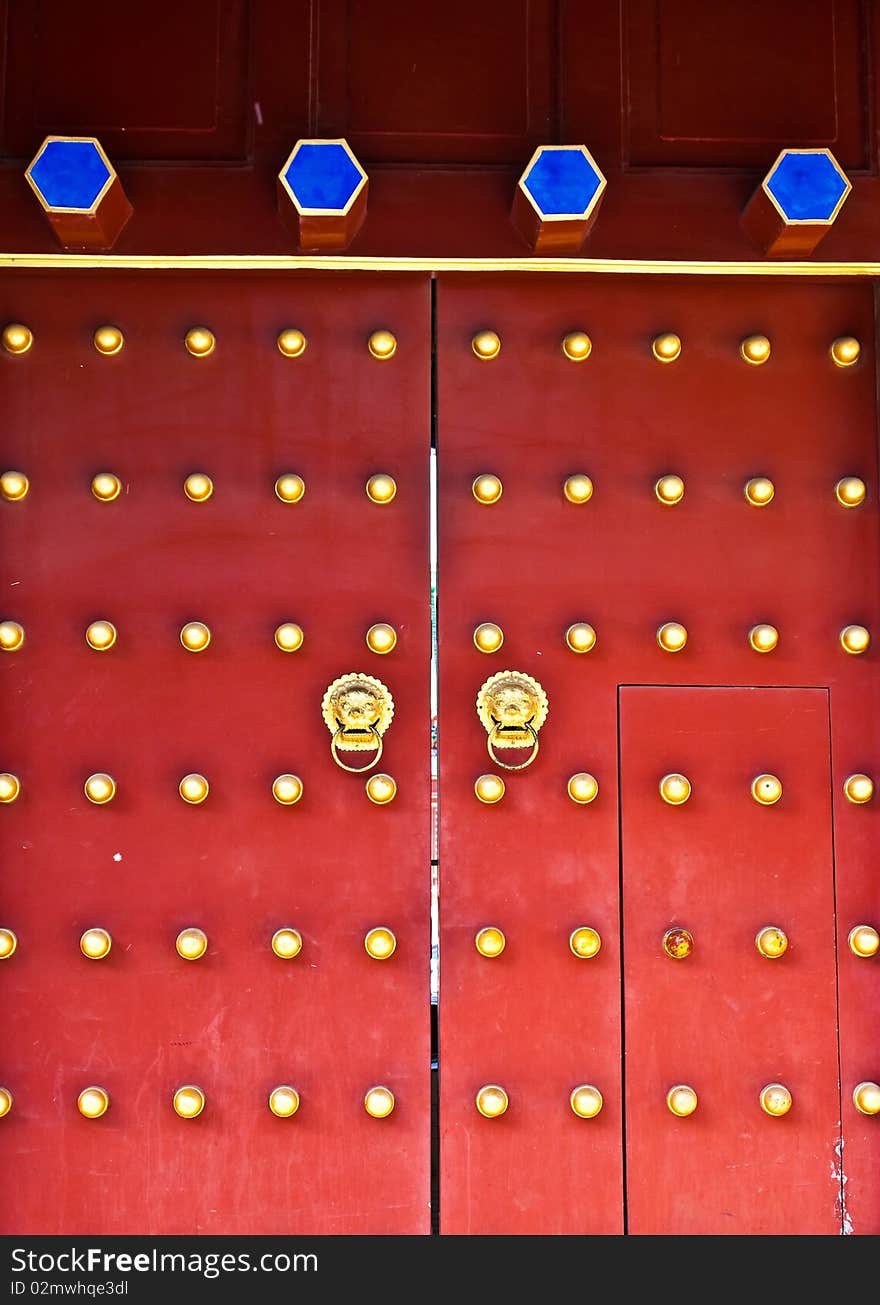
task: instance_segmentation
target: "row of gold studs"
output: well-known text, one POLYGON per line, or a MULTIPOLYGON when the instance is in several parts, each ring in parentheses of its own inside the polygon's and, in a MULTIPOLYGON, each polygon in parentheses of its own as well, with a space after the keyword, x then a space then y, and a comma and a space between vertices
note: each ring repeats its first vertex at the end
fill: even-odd
MULTIPOLYGON (((113 648, 118 640, 118 630, 114 623, 104 618, 90 623, 85 632, 85 642, 93 651, 106 652, 113 648)), ((370 651, 379 655, 388 655, 397 645, 397 631, 389 623, 375 623, 365 632, 364 641, 370 651)), ((189 652, 201 652, 208 648, 212 639, 212 632, 204 622, 190 621, 181 628, 179 638, 183 647, 189 652)), ((273 632, 276 648, 287 653, 298 651, 302 646, 305 638, 303 628, 294 622, 284 622, 273 632)), ((27 637, 23 626, 16 621, 0 621, 0 651, 17 652, 25 646, 27 637)))
MULTIPOLYGON (((780 927, 773 924, 760 927, 754 939, 755 948, 762 957, 775 960, 785 954, 789 945, 788 934, 780 927)), ((876 955, 880 947, 880 933, 870 924, 858 924, 851 929, 848 936, 848 944, 855 957, 866 958, 876 955)), ((602 941, 597 930, 590 926, 579 926, 570 934, 569 945, 572 953, 580 959, 591 959, 601 951, 602 941)), ((474 936, 474 945, 479 954, 490 959, 500 956, 506 948, 507 940, 504 931, 497 925, 483 926, 474 936)), ((692 954, 694 947, 693 935, 689 930, 679 927, 666 929, 661 941, 663 952, 672 959, 685 959, 692 954)))
MULTIPOLYGON (((692 792, 691 781, 682 773, 669 773, 661 778, 658 785, 659 796, 669 805, 680 806, 690 799, 692 792)), ((588 805, 595 800, 599 792, 598 780, 592 773, 578 771, 567 780, 567 792, 572 801, 580 805, 588 805)), ((769 773, 762 773, 753 779, 750 788, 751 797, 761 805, 773 805, 781 799, 783 788, 779 777, 769 773)), ((874 795, 874 783, 870 776, 860 772, 848 775, 843 785, 844 796, 853 804, 862 805, 870 802, 874 795)), ((478 777, 474 785, 475 794, 482 803, 493 804, 501 800, 507 790, 503 777, 493 773, 486 773, 478 777)))
MULTIPOLYGON (((865 500, 868 491, 865 481, 859 477, 847 475, 839 479, 833 487, 837 503, 846 508, 858 508, 865 500)), ((656 479, 653 484, 654 495, 659 502, 667 506, 674 506, 682 501, 685 493, 685 482, 679 474, 669 473, 656 479)), ((742 493, 746 502, 753 507, 765 507, 773 501, 776 491, 775 483, 767 476, 757 476, 749 479, 743 486, 742 493)), ((482 505, 493 505, 501 499, 503 492, 502 480, 495 474, 486 472, 475 477, 472 483, 472 496, 482 505)), ((582 471, 569 476, 561 486, 566 500, 574 504, 584 504, 593 498, 595 486, 592 478, 582 471)))
MULTIPOLYGON (((11 355, 23 355, 29 352, 34 343, 34 332, 24 323, 10 323, 2 330, 2 347, 11 355)), ((184 349, 193 357, 204 358, 214 353, 216 346, 216 336, 208 327, 198 326, 188 330, 183 338, 184 349)), ((120 354, 125 342, 124 334, 118 326, 109 324, 98 327, 93 333, 92 342, 95 349, 104 356, 114 356, 120 354)), ((284 357, 299 358, 306 350, 307 340, 303 332, 295 328, 286 328, 277 335, 276 344, 278 350, 284 357)), ((386 360, 394 356, 397 349, 397 341, 391 331, 380 329, 371 333, 367 340, 368 352, 378 360, 386 360)))
MULTIPOLYGON (((114 777, 106 772, 95 772, 86 779, 83 791, 88 800, 96 805, 104 805, 116 798, 118 786, 114 777)), ((292 773, 283 773, 274 779, 271 789, 274 799, 283 806, 294 806, 302 797, 304 789, 302 778, 292 773)), ((397 783, 391 775, 384 773, 374 773, 365 782, 366 795, 374 805, 386 805, 394 799, 397 793, 397 783)), ((180 780, 178 787, 179 797, 189 805, 200 805, 207 800, 210 790, 209 780, 201 773, 189 773, 180 780)), ((22 792, 21 778, 12 772, 0 773, 0 804, 9 804, 17 801, 22 792)))
MULTIPOLYGON (((199 926, 188 926, 179 932, 175 941, 176 951, 183 960, 193 961, 203 958, 208 950, 208 936, 199 926)), ((387 925, 372 927, 364 936, 363 945, 368 956, 377 960, 390 959, 397 947, 397 937, 387 925)), ((104 960, 112 950, 113 940, 108 930, 100 926, 91 926, 82 933, 79 942, 82 955, 91 960, 104 960)), ((275 931, 271 939, 271 950, 280 959, 294 959, 303 949, 303 937, 298 930, 290 926, 282 926, 275 931)), ((19 939, 12 929, 4 927, 0 929, 0 960, 10 959, 18 951, 19 939)))
MULTIPOLYGON (((739 342, 739 355, 744 362, 754 366, 765 364, 769 360, 772 350, 770 339, 764 334, 752 334, 739 342)), ((861 351, 860 342, 852 335, 834 338, 827 350, 836 367, 849 367, 857 362, 861 351)), ((585 332, 578 330, 567 333, 561 341, 561 349, 566 358, 573 362, 585 362, 593 352, 592 338, 585 332)), ((682 338, 674 332, 665 332, 653 338, 651 345, 652 356, 659 362, 667 364, 675 361, 682 355, 682 338)), ((500 336, 495 330, 485 329, 474 334, 471 342, 472 350, 476 357, 482 360, 492 360, 498 357, 502 348, 500 336)))
MULTIPOLYGON (((172 1097, 172 1105, 176 1114, 182 1118, 189 1119, 198 1117, 206 1107, 206 1093, 197 1084, 183 1084, 175 1090, 172 1097)), ((98 1119, 106 1113, 110 1105, 110 1093, 103 1086, 92 1084, 81 1090, 76 1099, 77 1110, 87 1119, 98 1119)), ((272 1114, 281 1118, 292 1117, 300 1107, 300 1092, 290 1084, 280 1084, 270 1091, 267 1103, 272 1114)), ((366 1091, 363 1101, 364 1110, 372 1117, 383 1118, 391 1114, 395 1105, 394 1093, 385 1085, 375 1085, 366 1091)), ((13 1109, 14 1098, 11 1090, 0 1086, 0 1119, 13 1109)))
MULTIPOLYGON (((394 477, 386 473, 375 473, 365 482, 364 491, 369 499, 378 506, 393 502, 397 492, 397 484, 394 477)), ((0 474, 0 494, 7 502, 20 502, 28 496, 30 489, 30 477, 20 470, 10 470, 0 474)), ((99 502, 112 502, 119 498, 123 488, 122 478, 111 472, 100 472, 91 479, 91 493, 99 502)), ((199 503, 208 501, 214 494, 214 481, 207 473, 195 472, 186 477, 182 486, 183 492, 190 501, 199 503)), ((277 498, 284 503, 297 503, 304 497, 306 485, 302 477, 294 473, 284 473, 275 480, 274 488, 277 498)))

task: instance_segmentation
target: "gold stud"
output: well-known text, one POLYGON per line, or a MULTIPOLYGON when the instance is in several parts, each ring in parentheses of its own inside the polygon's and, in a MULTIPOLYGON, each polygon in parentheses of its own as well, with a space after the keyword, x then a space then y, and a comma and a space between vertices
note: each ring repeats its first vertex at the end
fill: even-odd
POLYGON ((667 929, 662 938, 662 946, 666 955, 673 959, 684 959, 692 955, 694 944, 693 935, 689 930, 679 927, 667 929))
POLYGON ((657 479, 654 486, 655 495, 659 501, 665 505, 674 505, 680 502, 683 497, 685 489, 683 478, 676 474, 667 474, 657 479))
POLYGON ((565 638, 568 648, 575 653, 582 654, 592 651, 597 641, 597 635, 593 626, 583 622, 571 624, 566 631, 565 638))
POLYGON ((6 501, 14 502, 23 500, 27 496, 29 489, 29 479, 24 473, 17 471, 7 471, 0 476, 0 493, 6 501))
POLYGON ((494 958, 498 956, 504 951, 506 944, 506 939, 502 930, 495 926, 485 926, 479 930, 475 936, 474 945, 479 954, 487 958, 494 958))
POLYGON ((0 650, 8 652, 18 651, 25 644, 25 633, 23 627, 16 621, 2 621, 0 625, 0 650))
POLYGON ((857 1084, 853 1092, 853 1103, 857 1111, 863 1115, 872 1116, 880 1114, 880 1084, 872 1081, 864 1081, 857 1084))
POLYGON ((758 932, 755 938, 755 946, 759 953, 766 958, 773 959, 781 957, 788 949, 789 941, 785 931, 777 926, 764 926, 758 932))
POLYGON ((85 930, 80 937, 80 950, 86 958, 96 960, 104 959, 109 955, 112 945, 112 939, 110 933, 102 927, 94 926, 85 930))
POLYGON ((384 1085, 376 1085, 367 1091, 364 1098, 364 1108, 371 1117, 382 1119, 390 1115, 395 1107, 395 1098, 393 1092, 384 1085))
POLYGON ((481 775, 475 782, 474 790, 477 797, 481 803, 490 804, 497 803, 504 795, 506 786, 503 777, 489 773, 481 775))
POLYGON ((179 795, 187 804, 198 805, 205 801, 209 793, 209 783, 204 775, 197 773, 191 773, 184 776, 179 783, 179 795))
POLYGON ((194 926, 182 929, 177 936, 175 944, 178 953, 183 959, 194 961, 203 957, 207 951, 208 943, 207 936, 203 930, 194 926))
POLYGON ((497 1118, 504 1114, 508 1108, 509 1102, 508 1095, 504 1088, 496 1084, 488 1084, 483 1086, 478 1090, 475 1100, 476 1107, 480 1114, 487 1118, 497 1118))
POLYGON ((18 938, 14 931, 6 927, 0 927, 0 960, 10 959, 17 950, 18 942, 18 938))
POLYGON ((870 925, 860 924, 852 928, 848 936, 848 944, 853 954, 861 958, 869 958, 877 954, 880 949, 880 932, 870 925))
POLYGON ((857 507, 863 503, 866 497, 867 489, 865 482, 860 477, 849 476, 839 479, 835 486, 835 495, 841 506, 848 508, 857 507))
POLYGON ((122 487, 121 480, 114 473, 104 472, 94 476, 91 482, 91 492, 96 499, 102 502, 110 502, 119 497, 122 487))
POLYGON ((777 628, 769 624, 759 624, 752 627, 749 632, 749 643, 752 649, 759 653, 767 653, 774 650, 777 646, 779 637, 777 628))
POLYGON ((396 936, 390 928, 383 926, 377 926, 369 930, 365 936, 364 946, 367 953, 372 959, 383 960, 388 959, 395 952, 397 944, 396 936))
POLYGON ((370 801, 377 805, 384 805, 390 802, 395 798, 397 791, 397 785, 393 777, 386 773, 378 773, 369 777, 365 783, 365 791, 370 801))
POLYGON ((366 492, 369 499, 376 504, 383 505, 389 503, 395 498, 397 491, 396 481, 390 474, 380 473, 370 477, 366 485, 366 492))
POLYGON ((19 778, 11 773, 8 772, 0 774, 0 804, 8 804, 17 800, 20 794, 21 786, 19 778))
POLYGON ((303 947, 303 939, 299 931, 289 926, 285 926, 278 929, 274 934, 271 941, 272 950, 281 959, 291 959, 297 956, 303 947))
POLYGON ((301 647, 304 639, 304 632, 298 624, 291 622, 287 622, 278 626, 275 631, 274 640, 277 647, 284 652, 295 652, 301 647))
POLYGON ((4 349, 11 354, 18 355, 26 353, 31 347, 33 343, 33 335, 31 330, 25 325, 18 323, 12 323, 5 327, 2 334, 2 341, 4 349))
POLYGON ((294 805, 301 799, 303 791, 303 783, 299 776, 289 773, 278 775, 273 782, 272 789, 273 796, 280 805, 294 805))
POLYGON ((595 800, 598 793, 598 781, 593 775, 587 772, 578 772, 570 776, 567 785, 568 796, 577 804, 588 804, 595 800))
POLYGON ((680 337, 673 333, 665 333, 656 337, 652 344, 652 351, 654 358, 663 363, 669 363, 677 359, 680 355, 682 346, 680 337))
POLYGON ((295 328, 287 328, 279 333, 276 341, 278 350, 283 356, 293 358, 299 357, 304 353, 307 346, 307 340, 303 332, 295 328))
POLYGON ((305 491, 305 483, 302 477, 294 473, 284 473, 275 480, 275 492, 280 501, 287 503, 297 503, 303 498, 305 491))
POLYGON ((834 340, 830 347, 830 354, 834 363, 839 367, 847 367, 853 365, 859 359, 861 348, 860 343, 856 338, 849 336, 843 336, 834 340))
POLYGON ((773 1117, 781 1117, 790 1111, 792 1104, 792 1098, 791 1093, 787 1087, 780 1083, 769 1083, 761 1091, 759 1097, 761 1108, 769 1115, 773 1117))
POLYGON ((760 507, 768 505, 775 496, 775 485, 768 477, 754 477, 747 481, 743 492, 748 503, 753 506, 760 507))
POLYGON ((504 642, 504 635, 500 626, 490 622, 484 622, 477 626, 473 633, 473 641, 476 648, 483 653, 490 654, 499 650, 504 642))
POLYGON ((205 1095, 201 1088, 192 1084, 185 1084, 176 1089, 173 1095, 173 1108, 180 1117, 187 1119, 195 1118, 202 1113, 206 1102, 205 1095))
POLYGON ((87 628, 85 635, 86 642, 94 651, 106 651, 113 647, 117 638, 117 631, 113 623, 106 620, 98 620, 91 623, 87 628))
POLYGON ((186 497, 195 502, 204 502, 212 497, 214 489, 212 478, 204 473, 191 473, 186 479, 183 486, 186 497))
POLYGON ((101 1117, 107 1110, 109 1106, 109 1095, 103 1087, 92 1085, 82 1090, 77 1097, 77 1107, 79 1111, 85 1118, 94 1119, 101 1117))
POLYGON ((856 655, 866 652, 870 645, 870 634, 866 627, 855 624, 845 626, 840 632, 839 639, 842 649, 850 654, 856 655))
POLYGON ((477 358, 484 360, 490 360, 496 358, 500 352, 501 346, 500 337, 492 330, 482 330, 474 335, 472 339, 472 351, 477 358))
POLYGON ((656 630, 656 639, 659 646, 667 652, 674 653, 682 650, 686 645, 688 636, 686 628, 678 622, 666 622, 656 630))
POLYGON ((874 792, 874 783, 868 775, 863 773, 857 773, 849 776, 844 782, 844 792, 847 799, 853 804, 865 804, 872 799, 874 792))
POLYGON ((496 503, 502 495, 503 491, 502 481, 495 475, 490 473, 483 473, 473 479, 472 486, 472 495, 480 504, 489 505, 496 503))
POLYGON ((84 792, 89 801, 97 805, 107 804, 115 797, 117 787, 116 783, 112 776, 106 773, 98 772, 89 776, 84 785, 84 792))
POLYGON ((123 349, 124 337, 122 332, 118 327, 111 325, 106 325, 96 329, 93 338, 93 343, 96 350, 103 355, 110 356, 118 354, 123 349))
POLYGON ((603 1104, 602 1093, 594 1085, 583 1084, 574 1088, 570 1095, 570 1105, 574 1114, 580 1118, 594 1118, 601 1111, 603 1104))
POLYGON ((379 655, 386 655, 394 649, 397 643, 397 633, 394 627, 386 623, 376 623, 370 627, 366 633, 365 640, 367 647, 373 652, 379 655))
POLYGON ((589 926, 580 926, 573 930, 569 938, 570 949, 574 955, 580 959, 589 959, 595 957, 601 949, 601 938, 597 930, 589 926))
POLYGON ((763 805, 772 805, 779 801, 782 795, 782 784, 779 778, 773 774, 763 773, 754 778, 751 785, 751 795, 756 802, 763 805))
POLYGON ((659 791, 663 801, 671 805, 680 805, 686 802, 691 794, 691 784, 687 777, 679 773, 669 773, 662 777, 659 784, 659 791))
POLYGON ((269 1094, 268 1103, 270 1111, 278 1118, 290 1118, 299 1110, 300 1098, 298 1091, 294 1087, 285 1084, 276 1086, 269 1094))
POLYGON ((690 1085, 678 1084, 670 1088, 666 1095, 666 1104, 671 1113, 679 1117, 686 1117, 694 1113, 697 1107, 697 1094, 690 1085))
POLYGON ((592 343, 590 337, 582 331, 576 331, 567 334, 562 341, 562 351, 569 360, 576 362, 584 361, 590 356, 592 349, 592 343))
POLYGON ((189 330, 185 337, 185 347, 192 356, 200 358, 209 356, 214 351, 216 344, 215 335, 206 327, 197 327, 189 330))
POLYGON ((764 335, 757 334, 746 337, 741 343, 740 352, 743 360, 752 365, 761 365, 769 359, 771 351, 770 340, 764 335))
POLYGON ((381 329, 373 332, 370 336, 368 342, 368 348, 371 355, 378 360, 387 360, 394 356, 397 350, 397 341, 393 333, 386 329, 381 329))
POLYGON ((180 631, 180 640, 183 647, 188 651, 197 653, 206 650, 211 641, 211 632, 207 625, 199 621, 192 621, 185 624, 180 631))
POLYGON ((576 504, 582 504, 590 500, 593 494, 594 487, 591 478, 583 473, 575 473, 567 478, 564 484, 564 496, 570 502, 576 504))
POLYGON ((0 1118, 4 1117, 11 1111, 14 1100, 12 1093, 8 1088, 0 1086, 0 1118))

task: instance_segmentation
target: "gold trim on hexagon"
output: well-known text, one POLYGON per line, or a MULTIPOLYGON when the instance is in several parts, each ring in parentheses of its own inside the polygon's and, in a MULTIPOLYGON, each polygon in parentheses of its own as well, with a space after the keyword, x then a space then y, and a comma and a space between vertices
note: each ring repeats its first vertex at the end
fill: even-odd
POLYGON ((45 138, 37 153, 31 161, 25 173, 26 179, 46 212, 56 214, 64 213, 94 215, 110 187, 117 178, 117 173, 96 137, 51 135, 45 138), (31 177, 31 170, 42 155, 47 145, 57 142, 90 143, 94 146, 108 170, 108 179, 99 192, 91 207, 84 208, 52 206, 47 204, 37 184, 31 177))
POLYGON ((786 226, 804 225, 809 226, 831 226, 836 219, 844 202, 852 189, 852 184, 831 151, 824 147, 798 149, 788 148, 781 150, 766 174, 761 184, 762 189, 784 222, 786 226), (845 188, 830 217, 826 219, 791 219, 784 212, 769 188, 768 183, 784 156, 792 154, 823 154, 828 157, 835 169, 845 182, 845 188))
POLYGON ((583 145, 542 145, 535 150, 519 179, 517 185, 542 221, 550 222, 557 221, 586 221, 593 212, 602 196, 607 185, 607 179, 589 150, 583 145), (577 149, 584 155, 599 178, 599 184, 585 211, 568 214, 545 214, 536 201, 525 183, 525 179, 540 154, 550 151, 559 151, 572 152, 577 149))
POLYGON ((337 217, 347 215, 369 179, 367 174, 344 138, 303 138, 298 140, 279 173, 278 178, 287 193, 298 213, 302 216, 332 216, 337 217), (360 174, 361 179, 343 209, 306 208, 300 205, 285 176, 288 169, 300 147, 306 145, 323 145, 336 144, 341 145, 360 174))

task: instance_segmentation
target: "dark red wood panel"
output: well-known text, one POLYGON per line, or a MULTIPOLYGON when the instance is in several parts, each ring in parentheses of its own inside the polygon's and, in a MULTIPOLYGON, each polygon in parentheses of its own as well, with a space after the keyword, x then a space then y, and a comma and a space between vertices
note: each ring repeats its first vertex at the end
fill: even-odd
POLYGON ((30 475, 28 498, 0 504, 3 612, 26 628, 25 648, 2 656, 2 768, 21 776, 20 800, 1 809, 0 923, 17 931, 20 947, 0 972, 4 1015, 0 1081, 14 1093, 14 1111, 0 1122, 0 1147, 17 1187, 2 1216, 5 1231, 26 1234, 428 1233, 429 1227, 429 653, 428 574, 429 296, 424 279, 125 276, 9 276, 0 291, 3 321, 25 320, 35 335, 29 354, 0 356, 3 462, 30 475), (346 671, 376 674, 392 690, 396 709, 381 765, 398 780, 397 799, 384 808, 367 801, 363 780, 334 766, 320 706, 327 684, 346 671), (171 1109, 172 1090, 189 1081, 203 1086, 208 1104, 199 1120, 183 1121, 171 1109), (110 1090, 110 1111, 96 1122, 79 1117, 75 1097, 90 1082, 110 1090), (303 1103, 293 1120, 272 1117, 266 1095, 279 1082, 297 1086, 303 1103), (83 928, 103 925, 115 939, 108 959, 89 962, 78 951, 83 928), (208 956, 188 963, 175 953, 177 931, 190 924, 207 931, 208 956), (118 797, 103 808, 82 795, 86 776, 104 769, 117 778, 118 797), (364 934, 378 924, 395 930, 398 951, 384 963, 366 956, 364 934), (363 1093, 380 1082, 396 1093, 397 1109, 384 1121, 365 1114, 363 1093), (118 642, 108 653, 90 651, 83 632, 99 616, 117 624, 118 642), (302 954, 284 962, 269 950, 273 931, 287 924, 302 931, 302 954), (398 646, 384 658, 367 650, 364 632, 377 620, 396 626, 398 646), (184 805, 176 786, 189 771, 203 772, 212 788, 203 807, 184 805), (109 321, 126 333, 122 353, 102 358, 92 346, 92 331, 109 321), (299 805, 283 808, 271 796, 275 775, 300 774, 305 789, 299 805), (185 652, 178 631, 190 619, 206 621, 214 637, 205 653, 185 652), (365 496, 365 480, 378 471, 397 478, 397 498, 380 508, 365 496), (184 333, 199 324, 216 332, 216 352, 201 360, 185 352, 184 333), (398 354, 380 363, 366 350, 369 333, 384 326, 397 334, 398 354), (285 505, 274 494, 275 477, 291 470, 305 477, 304 500, 285 505), (309 345, 301 359, 282 358, 275 337, 288 325, 304 330, 309 345), (89 481, 109 469, 125 486, 115 503, 96 502, 89 481), (181 484, 195 470, 214 477, 213 498, 190 503, 181 484), (300 652, 280 653, 273 632, 286 619, 306 631, 300 652))

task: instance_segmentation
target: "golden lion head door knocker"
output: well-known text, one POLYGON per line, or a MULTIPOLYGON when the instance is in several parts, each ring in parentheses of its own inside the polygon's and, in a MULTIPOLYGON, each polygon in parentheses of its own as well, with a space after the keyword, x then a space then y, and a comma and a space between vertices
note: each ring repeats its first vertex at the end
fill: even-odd
POLYGON ((349 673, 338 678, 327 687, 322 704, 322 713, 331 735, 331 753, 335 762, 344 770, 356 773, 367 772, 377 764, 382 754, 383 736, 393 717, 394 705, 390 690, 378 679, 367 674, 349 673), (374 752, 373 758, 360 766, 346 764, 340 757, 339 753, 374 752))
POLYGON ((520 671, 505 670, 492 676, 481 686, 476 703, 478 716, 488 734, 487 744, 489 755, 496 764, 508 770, 523 770, 533 762, 538 753, 539 746, 538 733, 546 718, 549 707, 547 695, 540 683, 528 674, 520 671), (497 754, 497 750, 518 749, 530 748, 530 755, 519 764, 503 761, 497 754))

